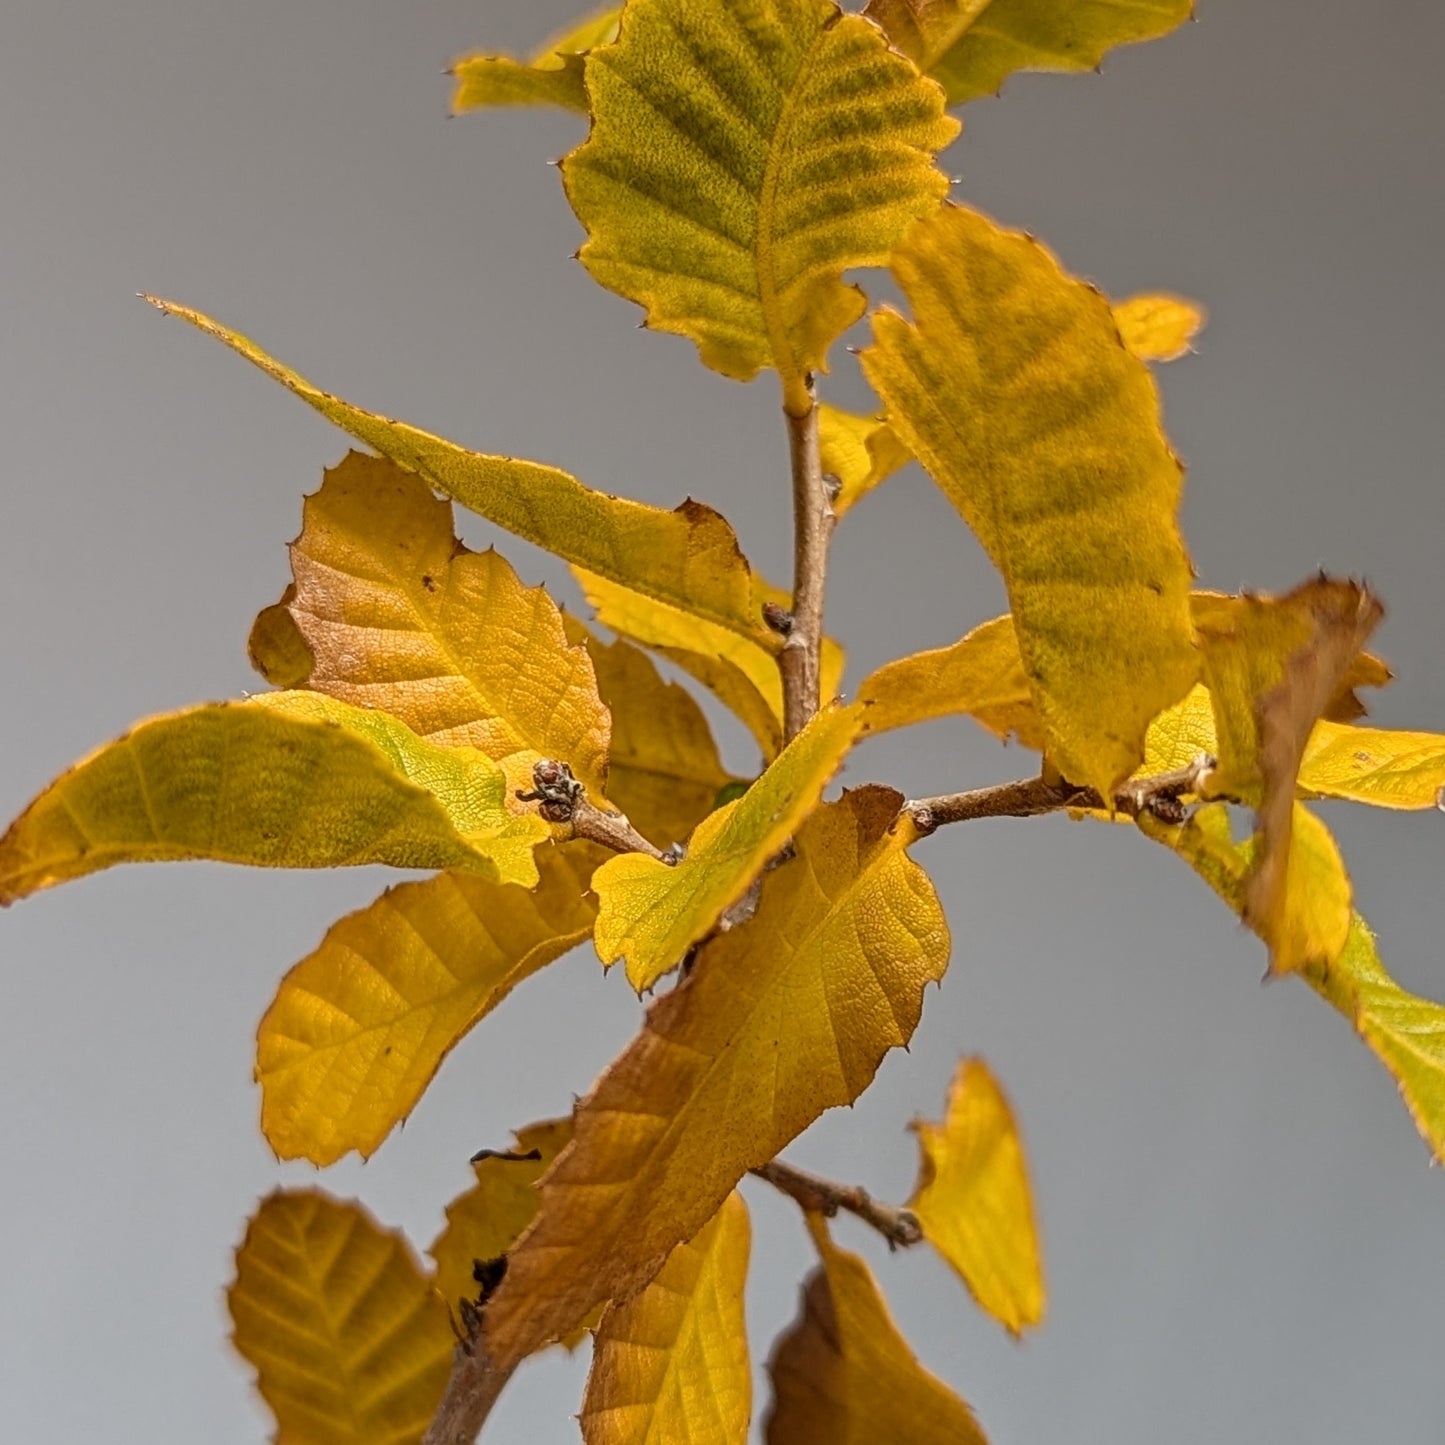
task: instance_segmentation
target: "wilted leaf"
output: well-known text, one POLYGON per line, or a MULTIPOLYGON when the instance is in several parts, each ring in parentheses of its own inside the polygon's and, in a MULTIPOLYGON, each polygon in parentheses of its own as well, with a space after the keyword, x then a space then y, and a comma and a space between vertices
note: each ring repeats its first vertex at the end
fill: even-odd
MULTIPOLYGON (((1415 1125, 1438 1161, 1445 1164, 1445 1007, 1402 990, 1380 963, 1372 932, 1357 913, 1351 917, 1346 945, 1329 968, 1309 963, 1299 975, 1350 1020, 1394 1078, 1415 1125)), ((1220 803, 1198 809, 1185 825, 1173 828, 1141 814, 1140 827, 1184 858, 1236 912, 1242 911, 1244 889, 1254 849, 1253 843, 1235 844, 1230 837, 1227 809, 1220 803)))
POLYGON ((511 1254, 507 1277, 488 1310, 486 1343, 502 1366, 575 1327, 597 1301, 630 1299, 654 1277, 675 1245, 695 1235, 748 1170, 769 1160, 828 1108, 854 1101, 867 1087, 887 1049, 908 1043, 921 1013, 923 988, 943 975, 948 953, 948 929, 929 880, 903 851, 916 836, 892 790, 865 787, 814 813, 796 834, 796 855, 765 876, 755 917, 705 945, 687 979, 651 1006, 642 1032, 605 1073, 576 1114, 576 1137, 542 1183, 542 1213, 511 1254))
POLYGON ((1175 28, 1192 14, 1192 0, 991 0, 871 0, 864 12, 883 26, 893 43, 945 87, 950 105, 996 93, 1006 78, 1017 71, 1084 71, 1096 68, 1109 48, 1155 38, 1175 28))
POLYGON ((837 478, 839 490, 831 505, 835 516, 841 518, 865 495, 912 460, 911 455, 882 418, 853 414, 824 403, 818 407, 820 459, 823 473, 837 478))
POLYGON ((782 641, 765 625, 751 575, 729 523, 712 509, 689 499, 672 512, 591 490, 566 473, 538 463, 476 453, 403 423, 364 411, 322 391, 263 352, 253 342, 189 308, 151 297, 152 304, 223 342, 355 438, 493 523, 579 566, 736 631, 776 652, 782 641))
POLYGON ((609 645, 592 635, 576 619, 566 616, 569 637, 586 645, 596 672, 598 690, 613 715, 609 762, 608 795, 645 837, 662 849, 685 839, 714 806, 719 792, 736 781, 722 766, 707 720, 690 694, 682 686, 663 680, 646 654, 620 638, 609 645))
POLYGON ((257 1371, 257 1386, 277 1421, 276 1445, 413 1445, 424 1433, 446 1384, 454 1342, 445 1310, 401 1235, 383 1230, 356 1204, 342 1204, 317 1190, 277 1191, 262 1202, 236 1255, 237 1276, 228 1294, 235 1347, 257 1371))
POLYGON ((912 324, 890 310, 874 315, 875 344, 861 358, 894 428, 962 513, 1005 578, 1023 659, 1054 762, 1065 776, 1106 796, 1140 764, 1148 721, 1187 692, 1197 675, 1188 599, 1191 568, 1176 525, 1182 473, 1160 430, 1158 396, 1147 367, 1123 348, 1107 301, 1090 286, 1065 274, 1041 244, 965 210, 949 207, 911 229, 891 263, 915 313, 912 324))
MULTIPOLYGON (((783 744, 783 695, 777 656, 748 639, 726 629, 574 567, 574 573, 600 623, 664 656, 707 688, 743 722, 758 743, 765 764, 775 759, 783 744)), ((842 647, 826 636, 821 645, 820 696, 825 703, 836 698, 845 663, 842 647)), ((757 594, 762 601, 787 608, 790 595, 756 578, 757 594)))
POLYGON ((1298 777, 1299 790, 1307 796, 1336 798, 1396 809, 1421 809, 1437 806, 1445 783, 1445 735, 1342 725, 1323 720, 1317 723, 1304 750, 1298 777))
POLYGON ((596 908, 586 895, 591 857, 579 858, 571 848, 551 848, 537 854, 541 882, 534 891, 451 872, 389 890, 372 904, 334 924, 318 949, 290 970, 258 1029, 256 1074, 263 1091, 262 1130, 277 1155, 328 1166, 353 1148, 366 1157, 407 1117, 450 1049, 518 984, 589 937, 596 908))
POLYGON ((751 1413, 751 1375, 743 1304, 750 1248, 750 1220, 742 1197, 734 1191, 695 1238, 677 1245, 654 1281, 629 1302, 607 1309, 595 1338, 593 1362, 579 1418, 585 1445, 745 1445, 751 1413))
POLYGON ((857 15, 841 16, 831 0, 763 0, 745 7, 730 0, 629 0, 617 43, 592 51, 586 66, 594 126, 586 143, 564 161, 564 181, 572 206, 590 235, 579 256, 595 280, 646 308, 648 325, 694 339, 706 365, 743 381, 770 365, 782 376, 785 408, 801 417, 809 408, 806 374, 824 369, 829 345, 864 313, 865 298, 840 280, 847 269, 883 264, 904 227, 947 195, 948 183, 930 159, 959 129, 944 113, 942 95, 857 15))
POLYGON ((507 1255, 519 1234, 533 1221, 540 1203, 537 1182, 572 1136, 574 1124, 571 1118, 543 1121, 516 1131, 513 1148, 474 1160, 475 1183, 473 1187, 446 1207, 446 1226, 428 1251, 436 1262, 436 1288, 449 1307, 456 1309, 461 1298, 475 1300, 483 1289, 474 1272, 477 1263, 490 1264, 507 1255))
POLYGON ((910 655, 882 666, 860 684, 858 700, 864 707, 864 731, 870 735, 955 714, 969 714, 1002 740, 1014 733, 1025 746, 1041 750, 1045 739, 1020 654, 1012 617, 1008 615, 984 623, 952 646, 910 655))
POLYGON ((91 754, 50 785, 0 838, 0 903, 120 863, 200 858, 270 867, 326 867, 371 863, 417 868, 456 868, 529 886, 537 877, 531 850, 548 830, 538 817, 513 817, 506 811, 504 776, 489 758, 469 750, 439 748, 419 738, 393 718, 306 693, 277 693, 244 702, 204 706, 140 722, 131 732, 91 754))
POLYGON ((263 609, 254 621, 247 643, 248 658, 256 672, 275 687, 282 689, 301 688, 310 675, 315 660, 290 611, 290 603, 295 599, 295 587, 293 582, 287 586, 279 602, 263 609))
POLYGON ((987 1445, 970 1408, 940 1380, 921 1366, 898 1330, 864 1260, 833 1245, 823 1219, 809 1215, 808 1224, 823 1261, 804 1284, 799 1320, 780 1338, 769 1363, 775 1401, 764 1428, 767 1445, 987 1445))
POLYGON ((558 607, 541 587, 527 589, 498 552, 470 552, 454 536, 450 503, 437 499, 422 480, 391 462, 353 452, 326 476, 321 490, 305 500, 303 532, 290 549, 296 591, 289 608, 315 660, 306 685, 356 705, 381 708, 436 743, 474 747, 501 764, 512 787, 530 788, 533 763, 540 757, 563 759, 597 798, 604 796, 610 724, 585 647, 568 645, 558 607))
POLYGON ((592 882, 600 902, 595 934, 597 953, 607 966, 625 957, 628 979, 640 993, 681 963, 689 947, 714 929, 726 910, 739 901, 813 808, 860 730, 859 708, 849 707, 820 712, 742 797, 714 811, 697 827, 684 858, 673 866, 639 853, 618 855, 600 867, 592 882))
POLYGON ((1227 630, 1203 627, 1205 671, 1215 711, 1219 772, 1210 785, 1216 795, 1235 796, 1255 804, 1260 845, 1244 894, 1244 918, 1271 946, 1271 972, 1289 972, 1315 960, 1328 966, 1345 942, 1351 912, 1348 880, 1330 835, 1295 802, 1297 774, 1308 738, 1384 613, 1377 599, 1360 585, 1321 577, 1280 598, 1245 597, 1227 630), (1296 841, 1293 830, 1302 822, 1308 835, 1296 841))
POLYGON ((918 1137, 921 1155, 919 1180, 909 1205, 928 1239, 962 1278, 982 1308, 1015 1334, 1040 1322, 1046 1304, 1041 1255, 1023 1147, 1009 1103, 989 1069, 980 1058, 963 1060, 950 1087, 945 1118, 940 1125, 916 1119, 911 1126, 918 1137))
POLYGON ((501 55, 469 55, 456 61, 451 72, 457 80, 452 103, 453 113, 494 106, 552 105, 584 113, 588 110, 582 55, 594 46, 615 39, 620 6, 603 10, 556 35, 543 44, 528 62, 501 55))
POLYGON ((1166 362, 1190 353, 1192 340, 1205 323, 1205 312, 1195 303, 1169 294, 1141 294, 1114 304, 1114 316, 1124 343, 1133 354, 1144 360, 1166 362))

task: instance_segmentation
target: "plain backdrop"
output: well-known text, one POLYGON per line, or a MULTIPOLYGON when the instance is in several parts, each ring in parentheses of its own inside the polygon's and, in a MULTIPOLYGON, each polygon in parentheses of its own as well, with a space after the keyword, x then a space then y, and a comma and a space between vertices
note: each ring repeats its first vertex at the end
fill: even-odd
MULTIPOLYGON (((581 237, 548 163, 583 138, 578 117, 534 111, 447 119, 446 62, 468 48, 526 48, 572 17, 564 0, 130 0, 5 0, 0 9, 0 814, 10 815, 67 763, 144 715, 257 687, 243 653, 250 617, 280 591, 302 497, 347 447, 342 436, 237 358, 133 298, 147 288, 211 311, 334 392, 477 447, 565 465, 595 486, 670 505, 692 494, 724 508, 760 571, 787 578, 786 448, 770 379, 745 388, 702 370, 689 343, 636 330, 637 308, 597 288, 570 258, 581 237)), ((1343 1020, 1297 982, 1261 988, 1262 949, 1185 869, 1130 831, 1054 818, 953 828, 921 848, 953 921, 954 962, 915 1039, 856 1108, 826 1117, 788 1156, 899 1200, 913 1183, 912 1115, 936 1113, 959 1055, 982 1051, 1005 1082, 1026 1131, 1051 1287, 1047 1324, 1021 1344, 1006 1338, 927 1249, 893 1256, 846 1221, 838 1235, 868 1256, 920 1357, 972 1401, 996 1445, 1201 1445, 1205 1442, 1436 1445, 1445 1439, 1445 1192, 1388 1078, 1343 1020)), ((1200 0, 1198 23, 1108 59, 1101 77, 1021 77, 965 113, 966 132, 946 158, 960 198, 1044 237, 1070 267, 1118 295, 1164 286, 1203 300, 1213 316, 1195 355, 1163 374, 1169 434, 1190 466, 1184 522, 1203 586, 1285 588, 1319 567, 1369 577, 1391 609, 1377 642, 1400 676, 1375 707, 1386 725, 1445 728, 1441 352, 1445 9, 1416 0, 1200 0)), ((27 902, 0 917, 0 1436, 33 1444, 249 1445, 271 1428, 225 1335, 231 1252, 259 1195, 316 1174, 276 1163, 258 1133, 252 1030, 284 970, 386 883, 383 873, 270 874, 198 865, 119 869, 27 902)), ((531 981, 451 1057, 410 1122, 368 1165, 339 1165, 320 1182, 429 1244, 475 1150, 566 1106, 635 1030, 638 1003, 587 951, 531 981)), ((949 642, 1004 605, 1001 587, 948 505, 913 468, 852 516, 837 537, 828 622, 850 650, 851 683, 891 655, 949 642)), ((1407 986, 1443 997, 1445 816, 1330 809, 1387 964, 1407 986)), ((867 745, 847 771, 915 794, 1024 775, 1033 762, 962 720, 867 745)), ((750 1184, 757 1244, 749 1303, 762 1418, 769 1340, 793 1314, 809 1251, 792 1205, 750 1184)), ((529 1362, 494 1415, 488 1439, 542 1445, 572 1440, 587 1351, 529 1362)), ((522 575, 578 600, 560 565, 508 540, 522 575)), ((825 392, 840 403, 866 402, 853 359, 843 354, 825 392)), ((754 763, 737 728, 719 725, 730 763, 754 763)))

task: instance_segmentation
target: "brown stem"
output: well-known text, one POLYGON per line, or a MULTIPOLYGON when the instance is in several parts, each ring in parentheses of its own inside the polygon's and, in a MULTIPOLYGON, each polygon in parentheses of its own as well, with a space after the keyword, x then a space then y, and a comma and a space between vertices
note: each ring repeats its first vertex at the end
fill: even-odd
POLYGON ((820 663, 828 544, 835 519, 821 469, 818 410, 810 378, 808 386, 809 408, 800 416, 784 410, 789 435, 794 517, 794 581, 790 626, 779 660, 784 696, 784 741, 791 741, 817 712, 820 704, 820 663))
POLYGON ((639 833, 624 814, 602 811, 582 797, 574 806, 571 818, 574 837, 592 840, 618 852, 641 852, 661 861, 670 862, 676 858, 660 850, 639 833))
MULTIPOLYGON (((908 802, 904 807, 922 833, 930 833, 942 825, 990 817, 1029 817, 1066 808, 1106 809, 1110 806, 1097 791, 1047 776, 908 802)), ((1182 814, 1181 797, 1198 792, 1203 776, 1216 765, 1212 758, 1202 757, 1183 769, 1123 784, 1113 795, 1112 809, 1133 818, 1146 810, 1162 818, 1177 821, 1182 814)))
POLYGON ((513 1371, 494 1369, 476 1341, 469 1344, 459 1344, 455 1352, 453 1366, 444 1395, 420 1445, 472 1445, 513 1371))
POLYGON ((810 1173, 777 1158, 751 1172, 790 1196, 806 1211, 834 1217, 840 1209, 853 1214, 882 1234, 892 1248, 913 1246, 925 1237, 917 1217, 908 1209, 884 1204, 874 1200, 861 1186, 841 1184, 810 1173))

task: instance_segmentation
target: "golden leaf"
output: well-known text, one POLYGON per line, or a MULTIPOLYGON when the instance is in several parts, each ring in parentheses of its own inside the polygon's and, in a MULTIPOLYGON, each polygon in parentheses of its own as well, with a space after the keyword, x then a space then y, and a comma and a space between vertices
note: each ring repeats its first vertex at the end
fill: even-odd
POLYGON ((824 369, 828 346, 864 313, 865 298, 840 278, 850 268, 884 264, 902 229, 945 197, 949 184, 930 157, 958 133, 938 89, 889 48, 875 27, 826 0, 763 0, 744 6, 729 0, 629 0, 617 42, 590 53, 586 77, 593 116, 592 134, 562 167, 567 194, 589 237, 579 257, 598 282, 645 307, 649 326, 692 338, 707 366, 743 381, 769 365, 780 372, 786 409, 801 417, 810 408, 807 374, 824 369))
POLYGON ((513 788, 531 788, 532 765, 541 757, 563 759, 597 799, 604 796, 610 724, 586 649, 568 644, 559 610, 542 587, 527 589, 498 552, 470 552, 454 536, 450 503, 437 499, 422 480, 391 462, 353 452, 326 475, 321 490, 305 500, 303 532, 290 549, 296 590, 289 609, 314 659, 307 686, 356 705, 383 709, 435 743, 473 747, 500 763, 513 788))
POLYGON ((928 1239, 962 1278, 982 1308, 1015 1334, 1042 1321, 1045 1303, 1041 1253, 1023 1148, 1011 1108, 995 1078, 982 1059, 964 1059, 951 1084, 944 1121, 937 1125, 916 1119, 911 1126, 918 1137, 921 1158, 919 1180, 909 1205, 928 1239))
POLYGON ((35 799, 0 841, 0 904, 119 863, 203 858, 258 866, 315 868, 379 862, 411 868, 455 868, 530 886, 537 878, 531 850, 548 832, 541 819, 508 814, 503 774, 491 760, 470 750, 437 748, 392 718, 307 693, 276 693, 243 702, 209 705, 147 720, 79 762, 35 799))
POLYGON ((849 413, 822 402, 818 407, 820 460, 823 473, 837 478, 839 489, 831 504, 835 517, 840 518, 874 488, 912 460, 911 455, 882 418, 849 413))
POLYGON ((597 951, 605 966, 625 957, 628 980, 641 993, 682 962, 688 948, 712 930, 730 907, 739 902, 811 810, 859 732, 859 708, 835 708, 817 715, 742 797, 715 810, 696 828, 684 859, 671 865, 640 853, 622 854, 603 864, 592 881, 600 902, 595 934, 597 951))
POLYGON ((282 689, 302 688, 310 675, 315 660, 289 609, 295 595, 295 584, 290 583, 277 603, 263 609, 254 621, 247 643, 248 658, 256 672, 275 687, 282 689))
MULTIPOLYGON (((1445 1007, 1402 990, 1381 964, 1370 929, 1357 913, 1351 916, 1346 945, 1329 967, 1308 963, 1299 975, 1347 1018, 1392 1075, 1416 1127, 1438 1161, 1445 1164, 1445 1007)), ((1188 862, 1235 912, 1241 912, 1254 844, 1232 842, 1226 807, 1213 803, 1197 810, 1183 826, 1169 826, 1141 814, 1139 827, 1188 862)))
POLYGON ((184 320, 233 349, 345 431, 449 497, 501 527, 581 567, 749 637, 775 652, 782 642, 764 623, 750 572, 729 523, 712 509, 689 499, 672 512, 594 491, 556 468, 517 459, 476 453, 408 425, 358 408, 320 390, 261 350, 253 342, 194 310, 148 296, 157 309, 184 320))
POLYGON ((890 310, 874 315, 875 344, 861 356, 865 372, 887 407, 888 421, 974 529, 1007 584, 1021 651, 1054 762, 1064 775, 1107 796, 1139 766, 1148 721, 1187 692, 1197 676, 1189 607, 1190 565, 1176 524, 1182 473, 1160 430, 1157 390, 1146 366, 1123 347, 1107 301, 1095 289, 1065 274, 1041 244, 965 210, 948 207, 910 230, 891 263, 915 313, 912 324, 890 310))
POLYGON ((828 1108, 853 1102, 869 1084, 886 1050, 906 1044, 918 1023, 925 986, 941 978, 948 956, 948 928, 927 876, 904 853, 916 836, 891 789, 859 788, 812 814, 796 834, 795 855, 765 876, 755 917, 704 945, 688 978, 650 1007, 642 1032, 605 1073, 576 1113, 576 1137, 542 1182, 542 1212, 511 1253, 507 1276, 487 1310, 487 1346, 502 1367, 574 1328, 599 1301, 629 1299, 654 1278, 675 1245, 696 1235, 747 1171, 769 1160, 828 1108))
MULTIPOLYGON (((765 764, 772 761, 783 747, 783 695, 777 657, 747 638, 574 567, 574 573, 599 622, 668 659, 707 688, 743 722, 758 743, 765 764)), ((820 696, 825 703, 836 698, 845 663, 843 649, 831 638, 823 637, 820 661, 820 696)), ((791 600, 788 594, 756 578, 758 599, 786 609, 791 600)))
POLYGON ((690 694, 682 686, 663 680, 647 655, 621 638, 608 645, 589 633, 577 619, 565 616, 569 638, 585 643, 595 669, 598 689, 612 716, 608 790, 610 799, 645 837, 661 848, 686 840, 700 821, 711 811, 721 790, 738 781, 723 768, 707 720, 690 694))
POLYGON ((455 62, 451 71, 456 80, 452 106, 454 114, 485 107, 504 106, 552 105, 584 113, 588 110, 582 56, 593 47, 616 38, 620 7, 610 7, 570 27, 545 42, 528 62, 501 55, 468 55, 455 62))
POLYGON ((389 890, 368 907, 333 924, 319 948, 290 970, 258 1028, 256 1075, 263 1092, 262 1131, 277 1155, 329 1166, 352 1148, 368 1158, 413 1108, 448 1052, 518 984, 589 937, 596 907, 586 896, 592 856, 567 847, 539 851, 540 882, 534 891, 451 872, 389 890))
POLYGON ((531 1124, 515 1133, 513 1149, 498 1152, 486 1151, 473 1161, 475 1185, 446 1207, 446 1226, 428 1251, 436 1262, 436 1288, 449 1307, 456 1308, 460 1299, 476 1299, 482 1289, 473 1272, 477 1263, 490 1264, 508 1254, 518 1236, 534 1220, 540 1201, 537 1182, 572 1136, 574 1123, 570 1117, 531 1124))
POLYGON ((1245 890, 1243 916, 1271 946, 1271 973, 1290 972, 1314 960, 1328 966, 1345 943, 1351 910, 1348 880, 1330 835, 1295 800, 1297 776, 1308 738, 1384 613, 1377 599, 1362 586, 1321 577, 1280 598, 1245 597, 1227 628, 1203 627, 1205 671, 1214 707, 1219 771, 1207 786, 1216 795, 1236 796, 1255 804, 1260 845, 1245 890), (1293 830, 1301 822, 1308 834, 1296 842, 1293 830))
POLYGON ((236 1255, 237 1276, 228 1294, 235 1346, 257 1372, 257 1386, 277 1421, 276 1445, 411 1445, 420 1440, 442 1396, 455 1342, 443 1307, 401 1235, 381 1229, 359 1205, 344 1204, 317 1190, 277 1191, 262 1202, 236 1255))
POLYGON ((970 1409, 955 1393, 919 1364, 894 1322, 864 1260, 833 1245, 823 1219, 810 1215, 807 1222, 823 1261, 803 1285, 800 1319, 778 1341, 769 1364, 775 1402, 764 1426, 766 1445, 988 1445, 970 1409))
POLYGON ((746 1445, 751 1409, 751 1381, 744 1304, 750 1245, 749 1213, 741 1197, 734 1191, 696 1237, 675 1247, 657 1277, 634 1299, 606 1310, 595 1338, 593 1361, 579 1417, 585 1445, 746 1445))
POLYGON ((1205 311, 1196 303, 1170 294, 1141 294, 1114 304, 1114 316, 1125 346, 1141 360, 1167 362, 1188 354, 1192 349, 1192 341, 1206 321, 1205 311))
POLYGON ((1320 720, 1312 732, 1301 759, 1298 780, 1299 789, 1305 796, 1344 799, 1393 809, 1421 809, 1438 806, 1445 783, 1445 735, 1352 726, 1320 720))
POLYGON ((1096 68, 1109 48, 1155 38, 1175 28, 1192 15, 1193 0, 991 0, 870 0, 864 13, 881 24, 892 42, 945 87, 950 105, 996 93, 1007 77, 1018 71, 1086 71, 1096 68))

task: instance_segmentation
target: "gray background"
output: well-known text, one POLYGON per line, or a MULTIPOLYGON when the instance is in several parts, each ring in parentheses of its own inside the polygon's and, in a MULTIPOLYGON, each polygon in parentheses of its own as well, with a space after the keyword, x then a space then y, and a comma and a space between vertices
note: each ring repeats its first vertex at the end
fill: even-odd
MULTIPOLYGON (((338 393, 477 446, 567 465, 597 486, 670 505, 691 492, 725 508, 762 571, 786 577, 784 446, 771 383, 740 387, 701 370, 688 343, 635 331, 636 309, 599 289, 568 258, 580 237, 547 164, 582 137, 578 118, 529 111, 445 121, 444 63, 466 48, 527 46, 570 17, 569 3, 4 0, 0 15, 0 423, 6 446, 0 555, 0 813, 11 814, 68 762, 142 715, 252 687, 242 648, 251 614, 280 588, 302 496, 346 447, 342 437, 240 361, 132 298, 150 288, 208 309, 338 393)), ((918 852, 940 881, 955 931, 954 965, 909 1054, 892 1057, 862 1104, 824 1120, 790 1155, 897 1199, 912 1183, 911 1114, 936 1112, 958 1055, 981 1049, 1003 1077, 1023 1120, 1042 1212, 1052 1304, 1045 1328, 1018 1346, 978 1313, 955 1278, 923 1249, 892 1259, 846 1223, 840 1236, 869 1255, 919 1355, 973 1401, 995 1444, 1445 1441, 1445 1197, 1389 1080, 1341 1019, 1296 983, 1261 989, 1262 951, 1190 875, 1128 831, 1054 819, 954 828, 918 852)), ((1170 433, 1191 467, 1184 520, 1204 585, 1285 587, 1318 566, 1368 575, 1393 609, 1378 642, 1401 676, 1376 707, 1385 724, 1445 727, 1440 439, 1442 10, 1419 0, 1201 0, 1201 20, 1160 43, 1115 54, 1100 78, 1016 78, 1003 99, 974 105, 948 164, 969 201, 1034 232, 1113 293, 1173 286, 1212 308, 1199 354, 1165 373, 1170 433)), ((380 873, 270 875, 194 865, 116 871, 31 901, 0 918, 1 1434, 40 1445, 95 1440, 240 1445, 269 1427, 224 1339, 229 1252, 259 1194, 315 1175, 275 1164, 257 1132, 251 1033, 283 970, 385 883, 380 873)), ((632 1033, 638 1010, 625 985, 580 953, 529 984, 455 1054, 409 1124, 368 1166, 338 1166, 322 1182, 428 1243, 476 1148, 564 1107, 632 1033)), ((1002 590, 950 509, 911 471, 853 517, 837 539, 829 624, 851 649, 850 679, 903 650, 946 643, 1002 607, 1002 590)), ((1331 810, 1387 963, 1405 983, 1442 997, 1442 817, 1331 810)), ((868 745, 849 770, 914 792, 1014 777, 1031 765, 962 722, 868 745)), ((752 1187, 757 1244, 750 1304, 756 1359, 792 1312, 808 1249, 790 1205, 752 1187)), ((489 1439, 570 1440, 586 1352, 529 1363, 494 1416, 489 1439)), ((576 595, 549 558, 507 543, 524 576, 576 595)), ((854 362, 844 355, 829 395, 862 403, 854 362)), ((722 734, 735 765, 753 761, 732 728, 722 734)))

